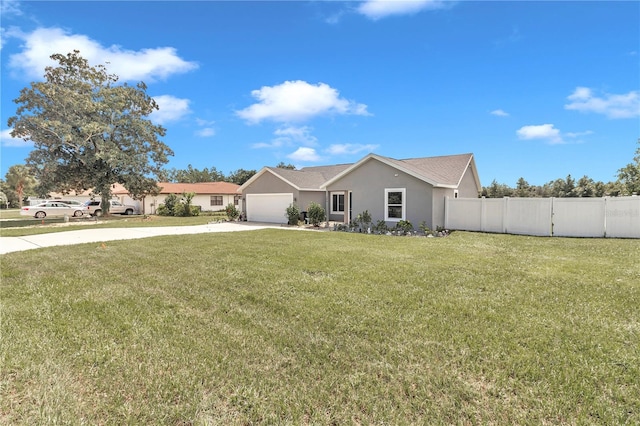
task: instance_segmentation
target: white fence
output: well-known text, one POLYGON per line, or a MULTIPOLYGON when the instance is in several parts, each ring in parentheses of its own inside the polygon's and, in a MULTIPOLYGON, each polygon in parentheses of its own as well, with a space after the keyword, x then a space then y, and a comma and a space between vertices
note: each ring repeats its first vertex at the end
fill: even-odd
POLYGON ((445 198, 445 229, 544 236, 585 237, 640 238, 640 197, 634 197, 578 198, 531 198, 465 199, 461 198, 455 199, 445 198))

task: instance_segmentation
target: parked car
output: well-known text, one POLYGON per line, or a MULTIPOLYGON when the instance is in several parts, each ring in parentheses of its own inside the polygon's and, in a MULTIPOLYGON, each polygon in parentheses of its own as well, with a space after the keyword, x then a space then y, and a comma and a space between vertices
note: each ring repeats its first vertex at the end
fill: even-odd
POLYGON ((56 203, 63 203, 71 206, 75 206, 82 207, 84 203, 81 202, 76 200, 75 200, 54 199, 50 200, 46 200, 45 202, 56 203))
POLYGON ((57 216, 68 216, 79 217, 83 216, 83 206, 72 206, 61 202, 53 201, 49 201, 33 206, 26 206, 21 209, 20 214, 24 216, 31 216, 39 219, 43 219, 48 216, 54 217, 57 216))
MULTIPOLYGON (((135 206, 123 204, 118 201, 112 200, 110 202, 109 213, 114 214, 131 215, 138 212, 135 206)), ((102 216, 103 212, 101 205, 101 201, 88 201, 84 203, 84 212, 96 217, 102 216)))

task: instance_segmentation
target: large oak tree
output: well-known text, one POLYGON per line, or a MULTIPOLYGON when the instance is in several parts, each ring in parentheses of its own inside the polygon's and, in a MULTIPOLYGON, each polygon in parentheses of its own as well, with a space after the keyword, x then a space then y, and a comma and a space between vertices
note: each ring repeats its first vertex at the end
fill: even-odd
POLYGON ((79 50, 65 55, 56 53, 50 57, 60 65, 45 68, 44 81, 32 83, 21 91, 15 102, 19 105, 15 115, 8 120, 8 124, 12 129, 11 136, 33 141, 34 148, 27 159, 27 165, 32 168, 41 186, 41 192, 57 191, 61 192, 93 190, 102 200, 103 209, 107 214, 112 184, 121 183, 135 199, 157 190, 156 177, 173 151, 158 138, 165 136, 165 128, 152 123, 147 117, 159 106, 146 92, 146 86, 142 81, 135 86, 117 84, 118 76, 107 73, 105 65, 90 66, 87 60, 81 57, 79 50))

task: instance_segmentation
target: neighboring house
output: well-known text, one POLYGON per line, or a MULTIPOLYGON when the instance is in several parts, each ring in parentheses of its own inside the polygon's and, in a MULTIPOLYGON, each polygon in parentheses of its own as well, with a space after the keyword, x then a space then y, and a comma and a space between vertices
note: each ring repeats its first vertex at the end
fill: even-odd
MULTIPOLYGON (((195 206, 200 206, 202 211, 215 211, 222 210, 230 203, 235 205, 240 211, 240 196, 237 191, 239 185, 226 182, 180 183, 159 182, 160 193, 156 195, 149 195, 140 200, 133 199, 125 187, 119 184, 112 185, 112 199, 119 201, 123 204, 135 206, 138 211, 147 214, 155 214, 158 206, 164 203, 165 198, 170 194, 181 196, 183 192, 196 194, 190 203, 195 206)), ((83 202, 94 199, 93 192, 89 190, 82 193, 71 192, 70 194, 51 193, 49 199, 68 199, 83 202)))
POLYGON ((240 197, 237 191, 240 186, 236 184, 227 182, 182 183, 159 182, 158 185, 161 189, 159 194, 154 196, 150 195, 144 198, 144 211, 149 214, 155 214, 159 205, 164 203, 165 198, 170 194, 175 194, 180 196, 184 193, 196 193, 191 202, 192 206, 200 206, 202 211, 217 211, 222 210, 229 204, 234 204, 238 210, 242 209, 240 201, 240 197))
MULTIPOLYGON (((113 184, 111 188, 112 200, 117 200, 123 204, 135 206, 138 211, 142 211, 142 203, 140 200, 136 200, 131 197, 125 187, 120 184, 113 184)), ((72 191, 67 194, 57 193, 50 193, 48 198, 45 200, 75 200, 83 203, 98 198, 93 194, 92 189, 81 192, 72 191)), ((33 199, 35 200, 29 202, 33 205, 43 201, 33 199)))
POLYGON ((399 160, 374 154, 369 154, 356 163, 332 166, 308 167, 298 170, 293 170, 265 167, 239 188, 244 200, 244 212, 248 220, 281 223, 286 223, 285 209, 293 202, 304 212, 312 200, 325 207, 330 221, 349 222, 365 210, 369 212, 374 222, 384 220, 390 227, 401 220, 409 220, 416 228, 423 222, 432 229, 444 225, 444 209, 445 197, 458 198, 477 198, 482 189, 473 155, 467 154, 399 160))

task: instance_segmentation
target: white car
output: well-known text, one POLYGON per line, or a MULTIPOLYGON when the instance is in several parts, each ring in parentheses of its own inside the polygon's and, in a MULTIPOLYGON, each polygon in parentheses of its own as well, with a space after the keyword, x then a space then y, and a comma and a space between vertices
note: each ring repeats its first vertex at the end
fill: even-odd
POLYGON ((82 207, 83 203, 79 201, 75 200, 55 199, 50 199, 52 200, 47 200, 43 202, 52 203, 63 203, 71 206, 75 206, 82 207))
POLYGON ((54 217, 67 216, 79 217, 83 216, 83 211, 82 206, 72 206, 61 202, 53 201, 49 201, 33 206, 26 206, 21 209, 20 214, 24 216, 31 216, 39 219, 43 219, 48 216, 54 217))

